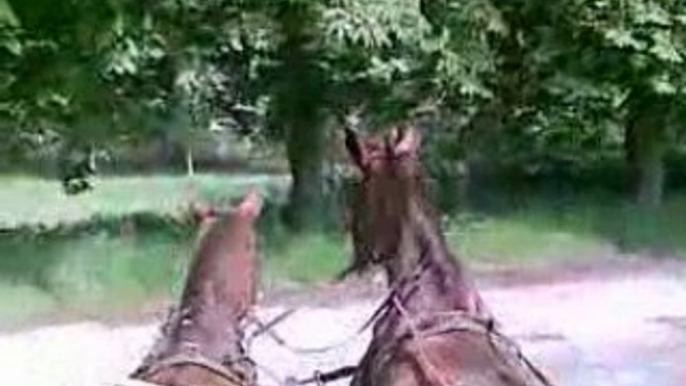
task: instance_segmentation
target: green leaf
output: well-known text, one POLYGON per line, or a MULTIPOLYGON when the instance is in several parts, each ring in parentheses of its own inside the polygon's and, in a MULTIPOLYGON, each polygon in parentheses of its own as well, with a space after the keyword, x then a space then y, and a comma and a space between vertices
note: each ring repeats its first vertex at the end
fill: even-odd
POLYGON ((16 57, 21 56, 23 50, 23 46, 20 40, 12 36, 9 36, 0 38, 0 46, 16 57))
POLYGON ((3 24, 15 27, 19 26, 19 21, 10 5, 7 0, 0 0, 0 26, 4 25, 3 24))
POLYGON ((650 48, 649 51, 661 60, 673 63, 682 63, 683 59, 681 54, 678 51, 671 40, 671 35, 665 31, 659 31, 652 34, 653 44, 650 48))
POLYGON ((667 75, 662 75, 657 77, 653 77, 650 81, 651 86, 656 93, 662 95, 673 95, 677 93, 677 88, 669 79, 667 75))
POLYGON ((460 85, 459 88, 460 93, 466 96, 476 97, 476 96, 488 99, 492 98, 493 96, 492 92, 481 83, 477 78, 470 77, 463 80, 460 85))
POLYGON ((638 24, 651 24, 665 27, 669 27, 672 24, 669 12, 653 1, 645 3, 634 0, 632 2, 639 5, 634 12, 638 24))
POLYGON ((636 50, 643 50, 646 48, 646 44, 634 38, 633 33, 628 30, 620 28, 609 28, 605 33, 604 37, 613 45, 620 48, 632 48, 636 50))

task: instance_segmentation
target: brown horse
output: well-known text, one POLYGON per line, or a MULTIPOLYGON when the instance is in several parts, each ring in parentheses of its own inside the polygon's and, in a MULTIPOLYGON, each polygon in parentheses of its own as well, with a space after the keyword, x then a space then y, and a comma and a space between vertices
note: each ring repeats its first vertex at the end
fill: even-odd
POLYGON ((203 221, 203 229, 186 282, 179 309, 173 313, 162 330, 162 335, 142 364, 132 375, 132 379, 165 386, 249 386, 255 384, 254 366, 247 357, 242 343, 243 335, 241 323, 255 301, 256 293, 255 283, 256 255, 254 223, 261 209, 261 197, 254 191, 247 194, 235 210, 229 213, 206 210, 196 213, 203 221))
POLYGON ((358 187, 352 209, 353 221, 352 228, 356 254, 351 270, 362 271, 376 264, 381 265, 387 274, 392 291, 380 316, 374 324, 373 338, 353 380, 353 386, 528 386, 549 384, 508 339, 499 333, 477 290, 469 280, 462 266, 449 251, 441 231, 437 214, 427 197, 418 155, 420 140, 418 132, 411 128, 392 131, 382 140, 371 139, 361 144, 351 130, 347 132, 346 145, 353 160, 364 176, 358 187))

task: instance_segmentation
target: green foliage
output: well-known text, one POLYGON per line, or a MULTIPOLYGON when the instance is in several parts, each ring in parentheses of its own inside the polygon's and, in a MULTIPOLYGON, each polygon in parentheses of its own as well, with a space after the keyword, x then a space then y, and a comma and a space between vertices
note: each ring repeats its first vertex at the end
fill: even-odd
MULTIPOLYGON (((89 1, 65 4, 45 2, 28 6, 20 2, 9 2, 17 15, 7 29, 3 47, 14 56, 6 69, 9 81, 4 83, 3 93, 12 104, 5 106, 9 126, 21 125, 27 132, 54 133, 67 142, 94 143, 101 147, 115 140, 128 140, 155 133, 206 129, 210 121, 245 123, 245 114, 265 115, 264 102, 280 98, 278 83, 301 82, 301 95, 310 95, 303 81, 311 76, 319 77, 323 107, 342 113, 356 106, 379 105, 392 106, 397 99, 417 106, 427 96, 426 87, 438 87, 443 94, 457 90, 460 95, 486 97, 491 94, 480 78, 494 68, 485 35, 491 32, 503 33, 504 28, 496 10, 489 3, 475 0, 461 5, 448 5, 441 11, 447 15, 442 25, 431 25, 419 1, 365 1, 347 0, 311 2, 269 1, 246 2, 192 1, 145 3, 114 0, 105 3, 89 1), (301 69, 291 68, 292 53, 282 44, 301 45, 298 36, 309 38, 303 59, 309 64, 301 69)), ((371 115, 384 114, 369 109, 371 115)))
POLYGON ((335 235, 319 233, 313 233, 294 237, 290 235, 290 240, 279 242, 270 241, 265 250, 265 259, 264 284, 269 287, 277 287, 284 284, 284 279, 300 284, 311 284, 332 279, 345 268, 350 254, 350 248, 345 239, 339 235, 335 235))
MULTIPOLYGON (((122 143, 137 143, 155 138, 187 147, 207 130, 235 130, 256 142, 267 140, 285 144, 294 179, 292 200, 310 203, 315 212, 321 210, 323 166, 331 129, 340 125, 340 118, 356 113, 365 127, 376 127, 405 118, 430 118, 434 145, 428 147, 433 167, 449 179, 463 163, 480 169, 499 168, 535 175, 584 170, 624 158, 631 144, 625 131, 635 126, 654 126, 655 141, 645 137, 641 142, 675 143, 686 115, 685 98, 686 12, 682 3, 672 0, 563 0, 542 4, 527 0, 470 0, 458 2, 439 0, 257 0, 192 0, 145 2, 126 0, 60 2, 5 0, 0 5, 0 151, 19 161, 28 153, 63 152, 65 186, 72 191, 87 190, 88 168, 77 174, 71 158, 91 158, 101 149, 112 150, 122 143)), ((658 161, 663 148, 641 149, 658 161)))
POLYGON ((448 242, 461 256, 477 265, 536 265, 560 262, 574 262, 596 260, 614 256, 627 257, 631 254, 686 257, 686 243, 683 235, 686 229, 674 213, 682 213, 686 208, 684 196, 669 197, 655 218, 648 219, 627 202, 612 196, 593 194, 577 195, 567 198, 565 203, 556 202, 560 198, 534 195, 519 198, 516 204, 506 205, 504 210, 498 212, 468 211, 447 220, 446 231, 448 242))
MULTIPOLYGON (((681 62, 684 52, 683 6, 680 2, 662 1, 562 1, 540 4, 525 0, 504 2, 496 0, 490 2, 468 2, 458 6, 442 1, 427 2, 423 10, 436 34, 452 26, 467 38, 465 42, 455 38, 459 45, 455 53, 477 59, 471 68, 478 68, 477 98, 468 98, 455 92, 439 102, 439 114, 433 113, 428 124, 434 130, 427 157, 432 172, 443 179, 458 178, 465 165, 473 175, 504 171, 523 176, 560 176, 577 174, 626 160, 641 171, 633 178, 661 184, 659 167, 649 166, 659 163, 663 152, 672 150, 684 122, 683 85, 685 71, 681 62), (638 139, 634 142, 627 131, 639 126, 638 139), (472 11, 451 16, 450 8, 455 12, 461 8, 472 11), (480 50, 469 49, 471 43, 480 41, 480 50), (469 34, 471 24, 476 33, 469 34)), ((453 85, 452 91, 464 89, 453 85)))
POLYGON ((38 233, 30 233, 19 230, 5 233, 0 238, 0 268, 0 313, 10 313, 0 324, 2 328, 38 317, 68 315, 82 317, 90 315, 110 315, 143 305, 157 297, 169 297, 172 291, 178 291, 180 279, 187 266, 192 249, 190 229, 179 232, 179 228, 161 226, 164 222, 157 221, 154 228, 140 228, 138 234, 126 235, 117 230, 107 230, 94 224, 86 225, 86 231, 73 228, 69 231, 38 233), (15 305, 14 295, 22 295, 23 306, 15 305))
POLYGON ((598 235, 580 226, 576 228, 572 222, 561 221, 558 215, 542 206, 518 211, 507 215, 489 218, 485 217, 462 215, 448 227, 446 234, 450 246, 459 256, 471 262, 472 266, 512 266, 523 265, 532 266, 574 261, 579 263, 583 260, 591 261, 598 258, 597 254, 602 254, 607 246, 606 242, 598 235))

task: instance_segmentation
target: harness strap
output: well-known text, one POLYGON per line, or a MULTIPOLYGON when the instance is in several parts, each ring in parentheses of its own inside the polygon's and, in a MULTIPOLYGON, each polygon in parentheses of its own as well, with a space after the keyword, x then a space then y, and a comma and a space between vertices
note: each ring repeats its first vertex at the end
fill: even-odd
MULTIPOLYGON (((404 317, 408 318, 414 325, 414 329, 410 326, 411 332, 400 334, 399 340, 411 337, 416 338, 425 338, 438 335, 464 331, 485 335, 491 348, 505 364, 512 365, 507 353, 511 354, 521 364, 540 382, 546 386, 552 386, 552 382, 523 354, 519 346, 511 339, 498 330, 492 320, 479 317, 464 311, 441 312, 415 319, 405 313, 404 317), (416 328, 428 326, 428 328, 416 328)), ((393 305, 402 307, 398 302, 393 305)))
POLYGON ((488 341, 494 351, 507 363, 506 352, 510 353, 534 375, 537 380, 547 386, 553 386, 550 381, 522 352, 518 344, 511 338, 503 334, 500 330, 496 328, 492 320, 480 318, 463 311, 454 311, 452 317, 448 312, 449 319, 444 326, 438 325, 442 330, 437 330, 438 333, 445 333, 453 331, 469 331, 484 334, 488 337, 488 341))
POLYGON ((435 386, 451 386, 450 382, 444 378, 442 374, 437 370, 421 347, 424 338, 427 336, 425 331, 420 330, 420 329, 414 318, 410 315, 398 296, 393 296, 391 305, 396 308, 400 314, 408 323, 410 337, 415 339, 419 343, 420 365, 425 375, 429 381, 436 384, 435 386))
POLYGON ((499 353, 502 359, 507 362, 506 358, 502 358, 504 357, 503 351, 498 344, 506 346, 508 350, 514 354, 519 363, 524 365, 524 367, 528 369, 539 382, 546 386, 553 386, 552 382, 544 375, 542 371, 529 360, 522 352, 519 346, 510 338, 498 331, 492 330, 489 334, 489 344, 491 344, 495 352, 499 353))
MULTIPOLYGON (((165 369, 181 365, 193 365, 206 369, 237 385, 243 385, 246 381, 248 377, 244 371, 229 369, 225 366, 214 361, 210 360, 199 354, 193 354, 183 353, 174 355, 157 362, 144 370, 143 374, 147 377, 149 377, 165 369)), ((135 379, 131 379, 135 382, 144 382, 139 386, 151 385, 151 383, 135 379)), ((234 363, 249 359, 245 358, 241 358, 231 361, 234 363)), ((136 386, 135 383, 129 386, 136 386)), ((130 385, 121 385, 128 386, 130 385)))

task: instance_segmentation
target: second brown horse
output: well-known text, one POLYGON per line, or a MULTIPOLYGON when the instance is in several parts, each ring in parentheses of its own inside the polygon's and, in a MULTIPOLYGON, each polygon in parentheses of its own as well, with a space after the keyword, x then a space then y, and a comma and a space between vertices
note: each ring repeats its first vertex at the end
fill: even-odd
POLYGON ((379 263, 385 270, 392 290, 381 315, 375 323, 372 340, 353 380, 353 386, 536 386, 550 384, 506 337, 497 332, 495 323, 475 287, 468 279, 465 270, 449 251, 440 228, 438 217, 426 194, 423 174, 419 160, 419 134, 414 128, 400 128, 380 140, 371 139, 361 143, 352 131, 347 132, 346 145, 353 160, 363 175, 353 200, 352 227, 356 254, 352 269, 360 271, 379 263))
POLYGON ((132 375, 132 379, 165 386, 252 386, 256 383, 253 364, 246 356, 242 343, 242 322, 255 300, 255 279, 256 256, 254 223, 261 209, 261 197, 255 192, 248 193, 234 211, 225 214, 205 209, 198 213, 204 228, 187 278, 180 306, 172 315, 163 328, 162 335, 143 363, 132 375))

